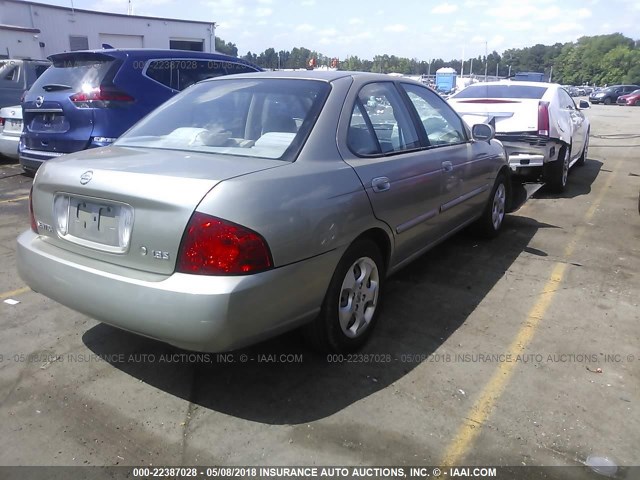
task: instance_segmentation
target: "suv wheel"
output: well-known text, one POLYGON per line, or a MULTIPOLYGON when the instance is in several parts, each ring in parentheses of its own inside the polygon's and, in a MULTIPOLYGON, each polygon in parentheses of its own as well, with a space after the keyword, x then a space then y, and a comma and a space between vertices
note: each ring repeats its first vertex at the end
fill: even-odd
POLYGON ((610 105, 612 102, 611 98, 607 97, 605 97, 603 101, 604 104, 606 105, 610 105))

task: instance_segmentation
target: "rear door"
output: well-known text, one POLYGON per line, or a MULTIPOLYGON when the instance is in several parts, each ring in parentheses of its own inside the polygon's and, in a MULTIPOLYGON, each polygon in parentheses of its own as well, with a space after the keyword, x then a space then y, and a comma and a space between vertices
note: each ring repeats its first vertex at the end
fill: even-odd
POLYGON ((23 121, 25 126, 24 149, 57 153, 69 153, 85 149, 89 146, 95 121, 93 109, 111 105, 102 87, 106 80, 114 76, 120 65, 120 61, 106 54, 89 52, 78 52, 51 56, 53 63, 34 84, 25 97, 23 104, 23 121))
POLYGON ((401 261, 439 237, 438 218, 441 198, 442 164, 447 156, 425 151, 426 140, 420 138, 413 118, 394 82, 377 82, 364 85, 348 105, 349 113, 346 149, 343 153, 344 160, 353 167, 360 179, 370 200, 375 216, 386 223, 393 231, 396 241, 397 261, 401 261))

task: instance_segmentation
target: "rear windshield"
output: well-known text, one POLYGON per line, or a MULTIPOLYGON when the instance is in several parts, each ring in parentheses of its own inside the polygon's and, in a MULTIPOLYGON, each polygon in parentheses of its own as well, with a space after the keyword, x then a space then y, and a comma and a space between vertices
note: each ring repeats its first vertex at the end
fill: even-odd
MULTIPOLYGON (((89 55, 66 55, 54 57, 52 66, 45 71, 33 85, 32 91, 40 91, 51 89, 52 85, 61 87, 66 86, 80 92, 83 88, 94 88, 100 86, 110 72, 111 68, 118 62, 116 59, 102 55, 89 55)), ((112 72, 110 76, 114 76, 112 72)))
POLYGON ((527 86, 515 84, 503 85, 486 85, 478 84, 466 88, 452 97, 456 99, 465 98, 510 98, 533 99, 542 99, 548 87, 536 86, 527 86))
POLYGON ((174 97, 133 127, 117 141, 115 145, 193 151, 250 157, 257 157, 293 161, 316 120, 330 89, 326 82, 309 80, 264 79, 223 79, 214 81, 206 81, 193 86, 174 97))

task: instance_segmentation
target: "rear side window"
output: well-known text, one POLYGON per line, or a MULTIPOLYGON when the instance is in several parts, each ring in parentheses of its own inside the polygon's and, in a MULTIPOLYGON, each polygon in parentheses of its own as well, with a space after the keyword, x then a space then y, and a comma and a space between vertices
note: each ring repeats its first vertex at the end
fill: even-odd
POLYGON ((36 81, 33 85, 32 91, 51 91, 53 88, 58 90, 68 88, 78 92, 89 89, 95 88, 103 84, 107 77, 112 78, 115 70, 120 62, 113 58, 102 55, 97 56, 91 55, 64 55, 54 58, 53 63, 36 81))
POLYGON ((169 88, 180 91, 202 80, 235 73, 255 72, 255 69, 249 67, 241 64, 230 62, 215 60, 175 59, 151 60, 145 70, 146 76, 156 81, 169 88))
POLYGON ((474 85, 466 88, 451 98, 455 99, 468 98, 511 98, 534 99, 541 99, 547 90, 547 87, 537 86, 529 86, 519 85, 515 84, 495 85, 474 85))
POLYGON ((18 82, 19 78, 20 70, 20 64, 15 61, 10 60, 6 61, 0 62, 0 80, 2 83, 11 82, 18 82))
POLYGON ((422 147, 414 125, 393 83, 388 82, 366 84, 360 91, 353 108, 347 138, 348 147, 354 153, 361 156, 386 154, 413 149, 422 147))

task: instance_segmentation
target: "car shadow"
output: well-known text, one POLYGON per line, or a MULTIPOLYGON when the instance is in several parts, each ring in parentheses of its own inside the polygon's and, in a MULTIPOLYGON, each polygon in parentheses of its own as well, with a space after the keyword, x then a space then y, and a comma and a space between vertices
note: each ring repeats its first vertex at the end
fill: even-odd
POLYGON ((587 158, 583 166, 574 165, 570 170, 567 184, 564 191, 559 194, 550 192, 544 187, 537 192, 534 196, 536 198, 573 198, 584 195, 588 195, 591 191, 592 185, 601 172, 609 173, 610 171, 603 169, 603 162, 593 159, 587 158))
POLYGON ((163 391, 208 409, 249 420, 269 424, 300 424, 326 417, 386 387, 403 377, 437 349, 463 324, 528 245, 539 228, 556 228, 522 216, 507 216, 502 235, 491 241, 481 241, 467 234, 459 234, 429 252, 387 280, 385 300, 376 330, 365 348, 356 355, 320 355, 306 346, 298 330, 248 348, 228 354, 201 354, 185 351, 102 324, 89 329, 81 338, 87 347, 122 372, 163 391))

